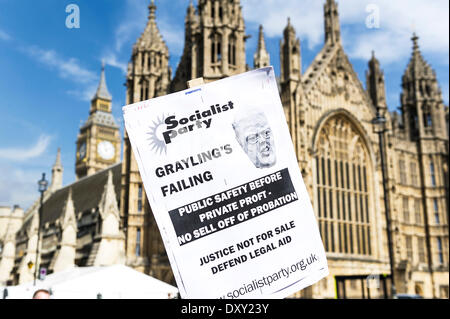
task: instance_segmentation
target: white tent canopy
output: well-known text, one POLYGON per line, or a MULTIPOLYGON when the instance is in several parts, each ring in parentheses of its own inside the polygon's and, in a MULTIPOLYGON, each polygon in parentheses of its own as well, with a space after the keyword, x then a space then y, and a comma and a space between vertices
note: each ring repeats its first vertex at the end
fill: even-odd
POLYGON ((3 293, 4 287, 8 289, 8 299, 31 299, 35 291, 40 288, 51 290, 53 299, 94 299, 98 298, 109 299, 165 299, 177 297, 178 289, 168 284, 123 265, 112 265, 114 266, 94 267, 76 267, 56 273, 48 275, 43 281, 39 280, 35 286, 30 282, 19 286, 1 287, 0 294, 3 293))

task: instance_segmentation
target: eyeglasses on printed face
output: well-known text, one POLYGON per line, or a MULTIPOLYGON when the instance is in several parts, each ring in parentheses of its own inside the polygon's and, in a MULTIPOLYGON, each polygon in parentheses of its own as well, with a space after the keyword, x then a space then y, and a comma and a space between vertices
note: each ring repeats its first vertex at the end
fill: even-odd
POLYGON ((272 134, 271 129, 266 129, 264 130, 256 133, 250 134, 246 137, 246 142, 249 144, 255 144, 261 140, 261 139, 266 140, 270 138, 272 134))

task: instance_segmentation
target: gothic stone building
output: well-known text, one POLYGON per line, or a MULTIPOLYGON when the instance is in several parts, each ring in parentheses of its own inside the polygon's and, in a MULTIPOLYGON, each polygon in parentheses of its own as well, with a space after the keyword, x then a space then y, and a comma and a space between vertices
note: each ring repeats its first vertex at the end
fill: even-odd
MULTIPOLYGON (((324 6, 325 38, 323 47, 307 70, 302 73, 300 42, 289 19, 280 44, 281 66, 279 84, 281 98, 300 167, 313 203, 328 257, 331 275, 299 295, 315 297, 335 297, 334 276, 355 277, 390 273, 384 206, 384 200, 389 201, 392 223, 390 231, 393 237, 396 286, 399 293, 417 293, 427 297, 448 297, 448 139, 442 95, 434 72, 421 55, 416 35, 413 39, 413 53, 402 80, 401 113, 389 113, 386 103, 383 73, 375 56, 369 61, 365 90, 342 47, 337 2, 327 0, 324 6), (384 199, 379 140, 371 122, 378 112, 386 117, 388 131, 383 151, 386 157, 388 197, 384 199)), ((168 49, 156 25, 155 6, 152 1, 147 26, 133 48, 126 81, 128 104, 184 89, 188 80, 202 77, 206 83, 250 69, 245 64, 245 28, 240 1, 210 0, 199 0, 196 8, 190 2, 185 19, 185 47, 173 80, 168 64, 169 54, 168 49)), ((173 282, 170 266, 154 219, 146 199, 136 162, 125 132, 122 174, 121 211, 126 240, 128 263, 165 281, 173 282), (143 248, 136 255, 136 245, 143 248)), ((254 68, 270 65, 270 58, 265 48, 263 32, 260 26, 257 51, 254 55, 254 68)), ((344 283, 347 296, 361 296, 360 279, 344 283)))
POLYGON ((47 273, 57 272, 76 266, 104 266, 125 263, 124 233, 120 228, 119 200, 121 175, 119 127, 111 113, 111 96, 107 89, 103 67, 98 89, 92 100, 89 118, 81 128, 77 141, 76 170, 77 181, 63 188, 63 168, 59 149, 52 170, 51 183, 43 195, 42 220, 39 220, 39 198, 25 213, 16 207, 11 211, 1 210, 0 246, 2 252, 0 256, 0 285, 20 284, 34 280, 36 265, 36 248, 39 243, 38 267, 47 269, 47 273), (41 230, 41 238, 38 242, 38 229, 39 225, 41 230))
MULTIPOLYGON (((298 297, 334 298, 338 292, 340 297, 380 297, 390 286, 390 262, 387 231, 392 235, 394 276, 397 293, 419 294, 425 297, 448 298, 448 200, 448 107, 444 106, 441 92, 434 71, 421 55, 417 35, 413 36, 412 54, 403 76, 400 112, 389 112, 386 101, 383 72, 374 54, 368 64, 365 87, 358 78, 342 46, 337 2, 326 0, 324 7, 325 34, 323 47, 306 70, 301 69, 301 43, 289 19, 280 43, 280 69, 279 87, 281 99, 302 174, 313 204, 329 262, 330 276, 293 296, 298 297), (371 121, 379 114, 386 118, 385 142, 380 150, 379 138, 371 121), (381 155, 385 158, 387 196, 384 195, 381 155), (380 288, 369 288, 365 278, 379 278, 380 288), (389 208, 391 228, 386 227, 385 200, 389 208)), ((134 155, 125 131, 122 163, 107 167, 119 160, 111 155, 117 151, 117 130, 102 103, 111 99, 100 86, 92 105, 90 118, 78 138, 76 171, 80 181, 54 192, 45 203, 58 194, 59 201, 51 217, 45 217, 47 229, 54 229, 53 241, 43 256, 42 264, 56 265, 55 257, 64 245, 60 239, 73 211, 77 222, 72 224, 76 234, 70 241, 72 265, 91 265, 104 237, 103 225, 106 221, 103 194, 109 192, 109 202, 120 207, 120 225, 116 207, 112 209, 114 237, 118 244, 123 237, 124 253, 113 253, 115 257, 103 263, 122 258, 127 265, 173 284, 174 280, 161 238, 144 190, 134 155), (77 183, 90 183, 84 191, 76 191, 77 183), (104 142, 99 152, 99 140, 109 139, 111 146, 104 142)), ((173 77, 169 62, 169 51, 157 26, 155 4, 151 1, 147 25, 132 49, 126 80, 126 103, 130 104, 184 89, 187 81, 201 77, 206 83, 251 69, 245 63, 245 27, 240 0, 198 0, 197 8, 190 2, 185 19, 185 45, 181 60, 173 77)), ((16 237, 16 259, 10 277, 17 273, 21 254, 32 254, 34 227, 24 228, 16 237), (30 250, 18 248, 27 237, 30 250)), ((270 57, 265 47, 262 25, 259 31, 257 50, 254 54, 254 69, 270 65, 270 57)), ((33 207, 25 214, 29 225, 38 223, 32 217, 33 207)), ((109 247, 110 252, 117 248, 109 247)))

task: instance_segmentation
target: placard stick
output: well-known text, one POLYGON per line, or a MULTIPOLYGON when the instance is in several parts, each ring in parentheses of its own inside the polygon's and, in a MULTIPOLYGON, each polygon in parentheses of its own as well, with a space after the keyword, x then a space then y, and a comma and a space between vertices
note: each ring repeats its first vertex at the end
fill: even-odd
POLYGON ((192 88, 198 86, 205 84, 204 83, 203 77, 201 77, 199 78, 193 79, 189 81, 187 81, 187 84, 188 88, 192 88))

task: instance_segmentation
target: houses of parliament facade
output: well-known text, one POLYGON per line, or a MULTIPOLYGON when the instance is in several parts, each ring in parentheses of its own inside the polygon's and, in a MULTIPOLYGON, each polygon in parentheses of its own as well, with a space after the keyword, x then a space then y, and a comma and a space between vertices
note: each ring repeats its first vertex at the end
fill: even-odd
MULTIPOLYGON (((351 297, 383 297, 383 291, 389 291, 392 260, 397 293, 420 295, 427 298, 448 298, 449 272, 448 247, 449 161, 448 108, 444 103, 435 72, 422 55, 417 35, 412 35, 412 53, 403 75, 399 112, 390 112, 387 107, 383 69, 373 53, 367 66, 365 86, 359 80, 342 46, 337 2, 326 0, 324 4, 325 33, 323 46, 307 69, 302 71, 301 42, 288 18, 280 43, 280 76, 278 80, 280 95, 301 172, 310 195, 327 255, 330 275, 314 285, 297 293, 293 297, 322 298, 351 297), (384 143, 379 143, 379 135, 374 129, 373 119, 379 115, 386 117, 384 143), (366 278, 378 278, 379 289, 368 286, 366 278), (389 210, 390 226, 387 230, 385 207, 389 210), (392 240, 392 257, 389 252, 388 231, 392 240), (385 179, 382 168, 382 155, 385 163, 385 179)), ((44 197, 43 218, 39 222, 38 201, 24 213, 18 208, 0 210, 0 283, 18 284, 32 279, 34 268, 28 263, 36 258, 37 226, 43 230, 40 263, 49 273, 75 266, 89 266, 122 263, 171 284, 175 282, 160 234, 146 196, 135 158, 126 131, 123 138, 123 159, 120 158, 122 138, 111 112, 111 97, 107 88, 103 68, 99 85, 91 104, 89 117, 80 130, 77 140, 76 182, 62 187, 62 166, 58 155, 52 170, 52 182, 44 197)), ((245 47, 247 39, 240 0, 198 0, 198 5, 188 4, 185 20, 185 44, 181 59, 173 76, 169 63, 169 50, 157 27, 156 6, 151 0, 147 25, 133 47, 126 77, 126 103, 130 104, 186 89, 187 81, 202 77, 205 83, 247 71, 245 47)), ((259 68, 271 65, 261 25, 253 68, 259 68)))

